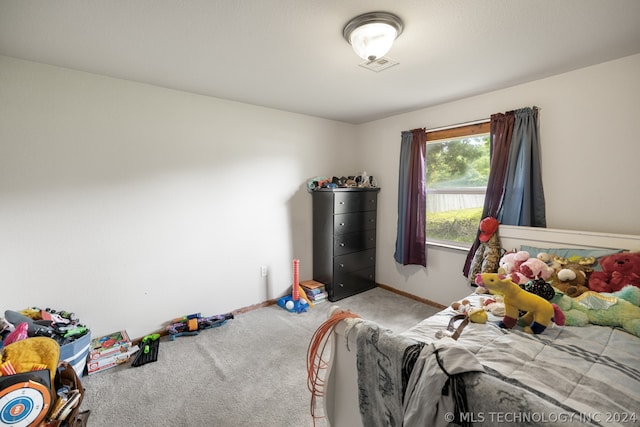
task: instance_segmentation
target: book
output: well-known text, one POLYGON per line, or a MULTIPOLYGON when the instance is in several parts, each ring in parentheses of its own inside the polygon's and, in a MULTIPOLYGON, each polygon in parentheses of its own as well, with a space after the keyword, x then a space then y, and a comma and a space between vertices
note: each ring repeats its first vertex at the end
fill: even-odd
POLYGON ((313 302, 318 302, 324 300, 328 298, 328 294, 325 290, 324 292, 312 295, 308 295, 309 299, 313 302))
POLYGON ((317 288, 313 289, 304 289, 306 294, 309 296, 311 296, 325 292, 325 289, 323 288, 317 288))
POLYGON ((319 294, 325 292, 325 284, 316 281, 311 280, 305 281, 300 283, 300 285, 308 296, 311 298, 314 295, 319 294))
POLYGON ((327 293, 325 290, 321 290, 323 291, 313 293, 307 292, 306 293, 307 297, 311 298, 312 299, 319 297, 320 298, 327 295, 327 293))

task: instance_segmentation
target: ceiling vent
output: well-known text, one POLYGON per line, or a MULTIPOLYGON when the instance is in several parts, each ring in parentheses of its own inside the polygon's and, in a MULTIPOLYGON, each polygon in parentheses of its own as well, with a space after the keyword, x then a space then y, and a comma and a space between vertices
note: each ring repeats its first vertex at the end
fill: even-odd
POLYGON ((370 70, 375 72, 379 72, 394 66, 398 64, 398 62, 388 57, 384 56, 371 61, 365 61, 359 64, 362 67, 370 70))

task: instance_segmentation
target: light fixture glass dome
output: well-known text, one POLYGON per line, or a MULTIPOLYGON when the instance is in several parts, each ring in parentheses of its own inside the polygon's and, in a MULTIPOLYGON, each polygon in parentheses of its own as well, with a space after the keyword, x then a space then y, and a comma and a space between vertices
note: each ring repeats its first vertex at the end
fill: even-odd
POLYGON ((343 30, 343 36, 352 46, 357 55, 366 60, 373 61, 385 55, 391 48, 395 40, 402 32, 403 28, 403 24, 399 17, 387 12, 372 12, 364 14, 358 16, 349 21, 343 30))
POLYGON ((353 48, 357 55, 366 60, 372 61, 385 55, 390 50, 397 35, 396 29, 385 23, 372 23, 363 25, 353 30, 350 37, 350 41, 353 48))

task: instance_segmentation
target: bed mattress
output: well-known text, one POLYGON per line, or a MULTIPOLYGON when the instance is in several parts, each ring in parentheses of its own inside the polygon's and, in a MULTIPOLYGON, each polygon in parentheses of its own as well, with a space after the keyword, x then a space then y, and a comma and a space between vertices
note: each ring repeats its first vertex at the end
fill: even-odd
MULTIPOLYGON (((519 327, 509 330, 501 329, 497 324, 500 319, 490 314, 486 324, 470 323, 465 326, 457 340, 442 336, 455 312, 450 307, 425 320, 400 335, 425 344, 423 352, 454 346, 463 348, 468 354, 467 366, 479 364, 485 373, 469 372, 466 379, 467 413, 456 415, 461 423, 490 425, 504 423, 511 425, 603 425, 639 426, 640 420, 640 339, 622 329, 595 325, 579 326, 550 326, 541 334, 527 334, 519 327)), ((441 383, 428 384, 429 377, 420 380, 421 393, 416 393, 418 399, 425 399, 441 393, 441 383)), ((481 296, 475 293, 468 298, 473 306, 479 306, 481 296)), ((412 392, 410 381, 404 400, 406 412, 412 392)), ((452 415, 438 414, 436 419, 440 420, 452 415)), ((422 401, 413 403, 425 405, 432 403, 422 401)), ((415 367, 412 376, 420 375, 415 367)))

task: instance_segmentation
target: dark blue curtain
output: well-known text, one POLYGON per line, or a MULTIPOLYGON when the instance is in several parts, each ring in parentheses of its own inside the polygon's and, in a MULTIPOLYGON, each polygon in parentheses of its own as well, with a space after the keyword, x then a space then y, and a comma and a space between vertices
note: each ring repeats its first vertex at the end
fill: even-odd
MULTIPOLYGON (((538 107, 529 107, 503 113, 498 113, 491 116, 490 134, 491 166, 484 206, 481 220, 490 216, 496 218, 501 224, 540 227, 546 227, 546 216, 544 192, 542 185, 540 151, 538 132, 538 107)), ((471 263, 481 242, 476 238, 467 256, 463 270, 463 274, 468 277, 471 263)))
POLYGON ((426 129, 415 129, 411 131, 404 131, 401 135, 401 144, 399 174, 398 201, 398 218, 396 248, 394 256, 396 262, 405 265, 421 265, 426 267, 426 239, 425 235, 426 217, 426 133, 426 129))
POLYGON ((541 166, 537 119, 537 108, 523 108, 515 111, 515 119, 513 129, 513 134, 506 174, 505 193, 500 212, 497 218, 500 223, 508 225, 519 225, 537 227, 546 227, 546 218, 545 201, 541 173, 541 166))

